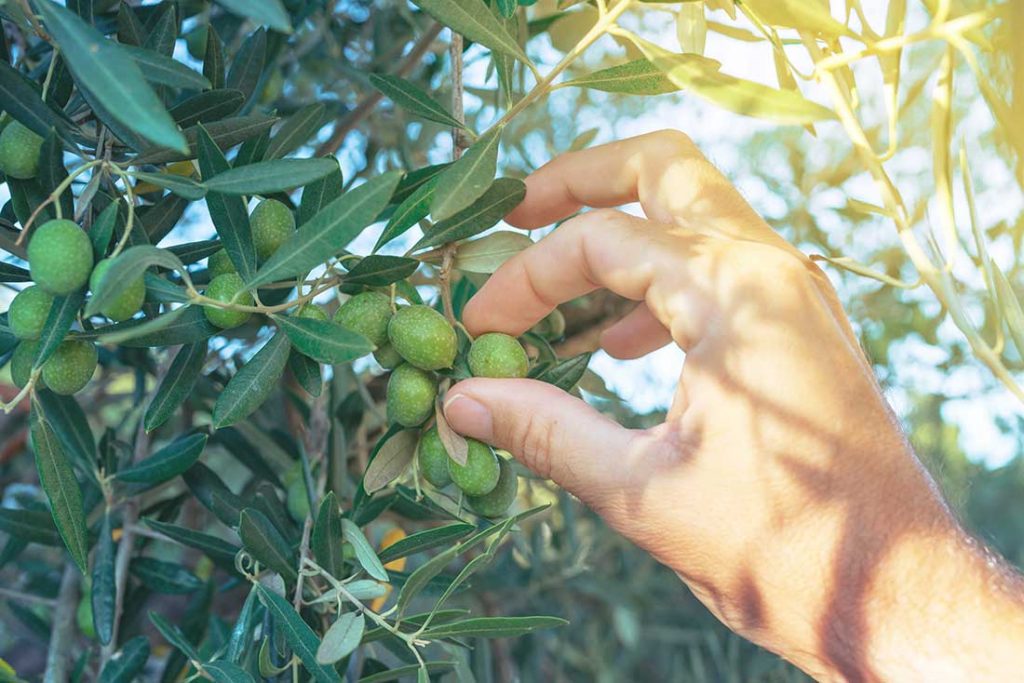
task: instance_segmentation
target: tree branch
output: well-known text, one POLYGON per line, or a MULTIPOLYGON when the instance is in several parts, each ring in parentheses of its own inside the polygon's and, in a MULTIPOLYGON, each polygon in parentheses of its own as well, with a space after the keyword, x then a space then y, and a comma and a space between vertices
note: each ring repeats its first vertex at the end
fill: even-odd
POLYGON ((53 616, 53 630, 51 634, 47 656, 44 683, 66 683, 69 677, 68 664, 74 629, 76 622, 75 615, 79 600, 79 587, 80 575, 76 565, 66 562, 53 616))

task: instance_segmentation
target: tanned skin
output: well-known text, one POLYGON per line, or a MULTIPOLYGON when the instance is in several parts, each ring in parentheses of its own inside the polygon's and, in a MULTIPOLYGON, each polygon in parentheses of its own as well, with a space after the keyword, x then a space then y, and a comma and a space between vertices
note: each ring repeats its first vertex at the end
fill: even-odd
POLYGON ((772 230, 684 134, 664 131, 561 156, 528 177, 526 199, 507 219, 525 230, 546 226, 591 207, 500 267, 466 307, 463 320, 471 332, 523 333, 558 305, 602 287, 640 303, 635 310, 603 333, 602 347, 615 358, 637 358, 672 342, 687 353, 676 393, 664 425, 645 430, 627 430, 567 393, 533 380, 473 379, 458 383, 446 398, 446 416, 456 430, 508 450, 526 466, 576 495, 618 531, 673 570, 727 627, 777 653, 822 681, 1004 681, 1020 677, 1024 645, 1024 588, 1014 572, 963 531, 907 442, 873 375, 830 281, 810 260, 772 230), (634 217, 611 208, 639 201, 647 218, 634 217))

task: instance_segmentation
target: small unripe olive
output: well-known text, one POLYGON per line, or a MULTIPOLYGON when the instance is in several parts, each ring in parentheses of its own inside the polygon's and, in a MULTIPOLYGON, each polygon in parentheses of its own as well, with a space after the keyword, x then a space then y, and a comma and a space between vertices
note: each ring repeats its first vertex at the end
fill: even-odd
POLYGON ((31 179, 37 175, 38 170, 40 150, 44 139, 16 120, 5 127, 0 134, 0 168, 7 176, 17 179, 31 179))
MULTIPOLYGON (((40 342, 33 340, 27 340, 19 343, 13 352, 10 363, 10 371, 12 380, 19 389, 24 388, 30 379, 37 350, 40 342)), ((45 384, 41 375, 37 380, 36 387, 41 389, 45 384)))
POLYGON ((470 348, 467 359, 470 370, 474 377, 499 378, 525 378, 529 368, 529 360, 525 350, 516 338, 502 333, 486 333, 476 338, 470 348))
POLYGON ((566 323, 564 316, 559 309, 556 308, 543 319, 531 328, 531 331, 549 341, 554 341, 560 339, 565 335, 566 323))
POLYGON ((460 465, 453 459, 449 457, 448 466, 450 476, 458 488, 468 495, 473 496, 482 496, 493 491, 497 484, 500 474, 500 468, 497 456, 490 446, 474 439, 467 439, 468 449, 466 465, 460 465))
POLYGON ((425 480, 437 488, 443 488, 452 482, 448 469, 448 463, 449 457, 436 427, 433 427, 423 433, 420 440, 417 453, 418 467, 425 480))
POLYGON ((273 199, 265 199, 257 206, 250 216, 250 222, 253 242, 260 260, 267 260, 295 231, 295 219, 290 209, 280 201, 273 199))
POLYGON ((425 305, 415 305, 399 309, 392 317, 388 327, 388 338, 395 349, 408 363, 425 370, 435 370, 452 367, 458 348, 457 336, 454 329, 441 313, 425 305))
POLYGON ((434 403, 437 392, 437 381, 433 375, 408 364, 402 364, 393 371, 389 380, 386 393, 387 413, 389 421, 408 427, 421 425, 434 411, 434 403))
POLYGON ((45 223, 36 230, 30 240, 27 250, 29 265, 33 280, 44 289, 54 295, 67 295, 79 289, 86 283, 93 268, 93 250, 88 235, 72 221, 61 219, 54 219, 45 223))
POLYGON ((34 340, 39 338, 53 303, 53 296, 37 285, 32 285, 20 291, 11 302, 8 312, 8 325, 15 336, 24 340, 34 340))
MULTIPOLYGON (((124 321, 135 315, 141 308, 145 300, 146 292, 144 277, 139 277, 127 285, 115 298, 106 303, 100 311, 104 315, 114 321, 124 321)), ((101 280, 109 269, 111 263, 111 259, 102 259, 95 267, 90 277, 90 287, 94 296, 101 280)))
POLYGON ((501 516, 505 513, 515 500, 518 492, 518 478, 510 461, 499 457, 500 472, 497 483, 492 491, 480 496, 467 496, 467 501, 471 509, 479 515, 492 518, 501 516))
POLYGON ((208 264, 207 269, 211 280, 220 275, 230 273, 238 273, 226 250, 221 249, 208 257, 208 264))
POLYGON ((51 357, 43 364, 42 375, 48 388, 58 394, 71 395, 82 389, 92 377, 97 367, 98 355, 96 347, 90 342, 84 340, 72 339, 61 343, 51 357))
POLYGON ((393 369, 403 362, 402 358, 391 344, 387 343, 377 349, 373 354, 375 360, 383 369, 393 369))
POLYGON ((316 304, 310 303, 306 303, 300 307, 296 313, 297 317, 322 321, 328 321, 329 317, 322 307, 316 304))
POLYGON ((388 325, 393 313, 390 297, 382 292, 363 292, 353 296, 340 306, 334 316, 334 322, 349 330, 362 335, 371 341, 376 347, 381 347, 388 342, 388 325))
MULTIPOLYGON (((250 306, 254 303, 253 297, 246 289, 243 279, 236 273, 227 273, 218 276, 211 281, 206 289, 205 296, 221 302, 250 306)), ((248 321, 251 316, 251 312, 234 310, 212 306, 204 306, 204 312, 210 323, 222 329, 227 329, 239 326, 248 321)))

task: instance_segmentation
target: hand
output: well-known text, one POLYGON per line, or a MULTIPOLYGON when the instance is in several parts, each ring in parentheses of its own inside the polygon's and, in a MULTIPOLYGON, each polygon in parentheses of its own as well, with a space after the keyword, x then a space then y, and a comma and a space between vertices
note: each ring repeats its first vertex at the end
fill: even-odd
POLYGON ((1003 672, 1024 645, 1020 594, 1013 577, 972 547, 909 447, 883 397, 830 282, 814 264, 772 230, 682 133, 661 132, 559 157, 529 177, 526 199, 506 220, 529 230, 569 217, 583 206, 601 209, 580 214, 502 266, 466 306, 462 320, 474 335, 491 330, 520 335, 559 304, 602 287, 640 303, 634 311, 602 334, 602 347, 616 358, 636 358, 673 341, 687 353, 677 391, 664 424, 642 432, 624 429, 569 394, 533 380, 468 379, 454 387, 445 403, 446 416, 456 430, 510 451, 530 469, 575 494, 617 530, 677 572, 696 595, 730 628, 788 658, 816 678, 840 680, 947 680, 1003 672), (647 219, 607 208, 640 201, 647 219), (980 653, 963 647, 982 638, 980 653))

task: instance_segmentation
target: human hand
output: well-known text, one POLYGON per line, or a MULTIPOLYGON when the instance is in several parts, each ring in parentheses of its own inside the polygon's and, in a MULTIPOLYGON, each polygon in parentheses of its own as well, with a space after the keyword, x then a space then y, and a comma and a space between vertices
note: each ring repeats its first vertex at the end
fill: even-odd
MULTIPOLYGON (((525 201, 506 220, 530 230, 569 217, 583 206, 599 208, 574 218, 502 266, 463 310, 469 332, 523 333, 559 304, 603 287, 641 304, 603 334, 602 347, 615 358, 636 358, 674 341, 687 355, 666 423, 645 431, 626 430, 567 393, 533 380, 470 379, 453 387, 444 410, 455 430, 510 451, 532 471, 561 485, 603 516, 609 524, 676 572, 726 625, 787 658, 817 678, 844 680, 909 678, 956 671, 947 640, 914 637, 941 624, 957 647, 991 619, 1001 622, 1015 601, 978 607, 974 623, 964 624, 956 602, 984 592, 991 581, 1015 591, 1010 574, 992 569, 959 528, 903 436, 826 276, 808 259, 774 232, 683 134, 660 132, 562 156, 530 176, 525 201), (639 200, 646 219, 607 209, 639 200)), ((992 671, 999 671, 998 636, 986 640, 992 671)), ((1020 628, 1008 636, 1006 655, 1024 639, 1020 628)), ((967 671, 976 676, 983 665, 974 660, 967 671)))

